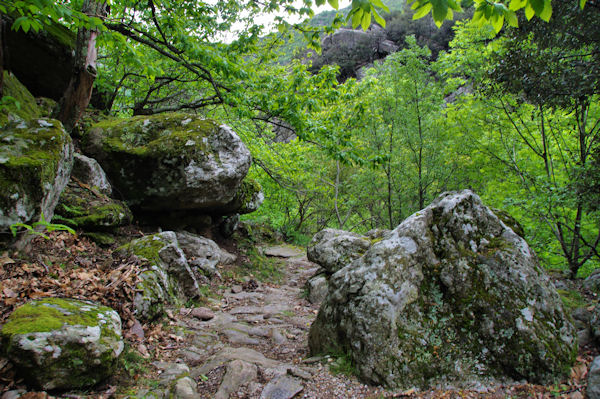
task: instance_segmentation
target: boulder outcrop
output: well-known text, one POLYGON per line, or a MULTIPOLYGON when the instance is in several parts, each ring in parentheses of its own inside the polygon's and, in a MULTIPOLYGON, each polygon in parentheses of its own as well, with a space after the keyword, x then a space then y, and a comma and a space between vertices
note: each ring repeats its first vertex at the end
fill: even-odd
POLYGON ((9 226, 15 223, 28 223, 39 220, 43 214, 46 221, 51 221, 60 195, 69 179, 73 161, 73 145, 70 137, 65 131, 60 122, 52 119, 39 118, 27 121, 11 122, 0 128, 0 196, 0 230, 8 230, 9 226))
POLYGON ((68 299, 49 298, 41 300, 32 301, 16 309, 10 316, 0 332, 4 352, 17 368, 20 374, 28 383, 32 383, 45 390, 58 389, 72 389, 94 385, 111 375, 115 368, 117 360, 124 347, 121 334, 121 319, 114 310, 91 302, 68 299))
POLYGON ((165 305, 181 303, 200 296, 199 281, 208 276, 218 275, 216 268, 217 263, 227 264, 234 261, 235 257, 220 249, 217 244, 210 240, 188 233, 178 233, 167 231, 136 239, 120 249, 131 253, 147 260, 147 269, 140 274, 141 280, 137 287, 138 292, 134 300, 135 311, 138 318, 150 320, 155 318, 163 313, 165 305))
POLYGON ((470 191, 444 193, 429 206, 414 214, 369 248, 366 253, 331 276, 329 292, 310 331, 309 343, 312 354, 330 351, 349 353, 361 378, 369 382, 396 388, 427 387, 433 385, 482 381, 489 377, 523 379, 535 382, 547 382, 567 372, 576 355, 577 343, 575 331, 555 289, 526 242, 505 224, 470 191))
POLYGON ((251 163, 250 152, 235 133, 228 127, 197 116, 178 113, 150 116, 140 116, 122 120, 106 120, 94 125, 85 133, 82 141, 84 150, 89 155, 98 160, 111 182, 135 213, 161 216, 168 214, 170 219, 184 219, 188 216, 198 219, 202 215, 223 215, 250 212, 258 206, 262 199, 259 185, 243 182, 251 163))

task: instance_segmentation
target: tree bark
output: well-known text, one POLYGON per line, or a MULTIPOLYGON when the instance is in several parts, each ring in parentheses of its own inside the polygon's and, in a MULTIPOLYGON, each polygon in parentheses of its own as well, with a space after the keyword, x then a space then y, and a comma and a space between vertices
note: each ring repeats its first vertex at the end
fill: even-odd
MULTIPOLYGON (((98 31, 81 28, 78 31, 73 72, 70 82, 60 102, 59 112, 57 118, 61 121, 68 132, 71 132, 84 111, 88 105, 91 98, 93 84, 97 74, 96 62, 97 58, 96 39, 98 31)), ((108 12, 107 2, 103 1, 89 0, 85 0, 81 11, 89 16, 94 16, 102 18, 106 16, 108 12)))

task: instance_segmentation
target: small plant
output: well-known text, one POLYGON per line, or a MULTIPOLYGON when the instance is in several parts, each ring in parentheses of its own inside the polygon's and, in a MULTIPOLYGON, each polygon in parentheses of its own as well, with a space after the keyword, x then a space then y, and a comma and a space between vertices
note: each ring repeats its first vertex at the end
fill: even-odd
POLYGON ((145 374, 148 370, 146 366, 148 360, 143 358, 141 355, 128 344, 125 344, 124 350, 119 358, 119 364, 121 369, 125 370, 129 377, 133 377, 138 374, 145 374))
POLYGON ((358 374, 357 368, 352 359, 350 352, 342 353, 337 352, 333 353, 332 351, 331 357, 335 359, 330 365, 330 371, 335 374, 341 374, 349 376, 358 374))
POLYGON ((22 228, 31 233, 42 237, 46 239, 50 238, 43 232, 65 231, 71 234, 76 235, 76 231, 68 226, 61 224, 56 224, 46 221, 42 211, 39 221, 32 224, 31 225, 19 222, 14 224, 10 225, 10 230, 14 237, 16 237, 18 232, 18 228, 22 228), (43 228, 40 232, 37 228, 43 228))

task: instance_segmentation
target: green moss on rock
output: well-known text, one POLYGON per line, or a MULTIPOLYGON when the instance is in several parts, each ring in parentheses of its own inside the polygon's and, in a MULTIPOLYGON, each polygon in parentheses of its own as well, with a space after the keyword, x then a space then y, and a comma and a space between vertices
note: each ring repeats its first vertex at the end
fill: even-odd
POLYGON ((58 121, 50 119, 35 119, 28 122, 12 122, 0 129, 0 228, 6 228, 14 223, 20 222, 27 223, 37 219, 43 211, 47 220, 51 219, 60 194, 67 183, 72 166, 73 148, 71 139, 58 121))
POLYGON ((18 368, 19 372, 27 381, 44 389, 67 389, 78 388, 95 384, 109 376, 113 372, 123 347, 120 318, 114 310, 94 303, 69 299, 55 298, 49 298, 30 302, 18 308, 12 313, 0 332, 3 350, 18 368))
POLYGON ((33 95, 29 92, 25 86, 21 84, 17 78, 12 74, 4 70, 3 95, 12 97, 16 103, 12 101, 7 102, 3 108, 0 108, 0 125, 6 124, 10 119, 15 120, 15 119, 28 121, 28 120, 41 117, 42 114, 33 95))

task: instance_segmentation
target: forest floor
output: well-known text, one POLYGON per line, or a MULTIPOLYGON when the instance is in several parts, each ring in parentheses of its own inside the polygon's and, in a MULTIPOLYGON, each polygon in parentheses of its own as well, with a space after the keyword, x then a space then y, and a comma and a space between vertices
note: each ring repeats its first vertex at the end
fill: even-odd
MULTIPOLYGON (((118 372, 112 379, 89 391, 61 393, 28 392, 20 398, 30 399, 57 397, 74 398, 146 397, 172 382, 171 370, 182 370, 193 379, 197 393, 196 398, 230 397, 235 398, 389 398, 584 398, 587 369, 597 351, 590 347, 581 348, 577 362, 567 380, 544 386, 522 383, 496 385, 476 388, 394 392, 363 384, 353 374, 352 364, 342 355, 311 358, 308 352, 308 334, 310 326, 318 311, 318 306, 307 301, 303 286, 318 267, 307 260, 304 249, 283 244, 260 246, 257 251, 262 265, 256 270, 249 268, 248 256, 232 242, 224 247, 238 253, 238 263, 220 269, 221 279, 212 283, 202 303, 188 303, 186 307, 170 309, 163 320, 142 326, 133 316, 131 304, 136 283, 135 274, 142 267, 136 258, 123 258, 86 240, 77 238, 65 233, 54 233, 49 241, 37 237, 26 249, 27 256, 11 253, 0 254, 0 324, 15 307, 32 298, 58 296, 97 300, 116 309, 123 319, 126 349, 121 358, 118 372)), ((0 358, 0 394, 20 389, 27 391, 26 383, 16 375, 9 361, 0 358)), ((132 230, 132 235, 143 233, 132 230)))

